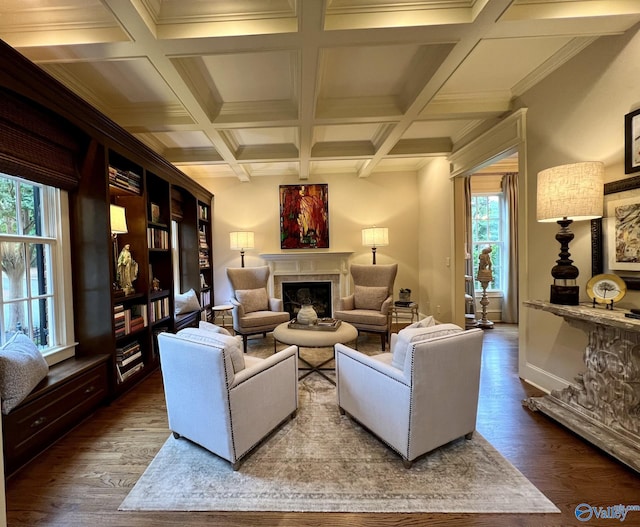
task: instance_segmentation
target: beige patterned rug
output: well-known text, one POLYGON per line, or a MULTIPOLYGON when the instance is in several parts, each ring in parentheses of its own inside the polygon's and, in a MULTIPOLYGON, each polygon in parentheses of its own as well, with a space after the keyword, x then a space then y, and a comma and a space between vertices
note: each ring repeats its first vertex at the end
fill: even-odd
POLYGON ((410 470, 405 469, 399 457, 348 417, 340 415, 336 404, 335 387, 315 373, 299 382, 299 415, 275 432, 248 457, 237 472, 232 471, 230 464, 187 440, 169 438, 121 505, 119 510, 346 512, 436 512, 459 513, 555 513, 560 511, 477 432, 471 441, 461 439, 448 444, 416 462, 410 470))

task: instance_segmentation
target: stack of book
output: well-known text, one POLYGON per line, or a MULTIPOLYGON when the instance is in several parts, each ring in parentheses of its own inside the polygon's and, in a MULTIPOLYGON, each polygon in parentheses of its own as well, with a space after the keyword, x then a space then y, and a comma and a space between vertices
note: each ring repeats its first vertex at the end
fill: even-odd
POLYGON ((136 305, 126 308, 121 304, 114 305, 114 317, 115 337, 118 338, 140 330, 148 325, 146 305, 136 305))
POLYGON ((118 376, 118 382, 122 382, 144 367, 144 363, 142 359, 142 351, 139 342, 135 341, 116 349, 117 370, 118 376))
POLYGON ((112 166, 109 166, 109 180, 110 184, 116 187, 128 190, 137 194, 141 194, 141 176, 131 171, 122 170, 112 166))
POLYGON ((199 230, 199 264, 200 268, 209 268, 209 246, 207 242, 206 233, 204 230, 199 230))

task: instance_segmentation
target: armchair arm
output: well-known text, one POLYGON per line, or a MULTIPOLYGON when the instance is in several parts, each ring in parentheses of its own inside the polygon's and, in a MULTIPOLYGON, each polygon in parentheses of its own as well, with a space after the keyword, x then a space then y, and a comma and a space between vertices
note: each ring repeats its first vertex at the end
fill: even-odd
POLYGON ((390 313, 390 309, 393 301, 393 296, 391 295, 387 297, 387 298, 383 303, 381 307, 381 313, 387 315, 390 313))
POLYGON ((233 307, 232 312, 232 316, 234 324, 234 327, 240 327, 240 320, 245 314, 244 309, 241 303, 235 298, 230 298, 229 302, 233 307))
POLYGON ((269 307, 271 311, 278 312, 282 312, 284 311, 284 307, 283 300, 281 299, 270 297, 269 300, 269 307))
POLYGON ((353 294, 352 295, 345 297, 340 298, 338 302, 337 310, 341 311, 346 310, 354 310, 355 308, 355 298, 353 294))
POLYGON ((404 371, 394 367, 388 364, 351 348, 343 344, 339 343, 335 345, 336 356, 336 360, 339 360, 339 355, 347 356, 357 362, 364 368, 372 370, 370 373, 374 375, 379 374, 386 376, 408 386, 410 385, 410 379, 405 375, 404 371))
POLYGON ((229 387, 231 389, 240 384, 279 363, 287 359, 288 357, 293 356, 297 359, 297 350, 296 346, 290 346, 272 355, 261 361, 242 370, 235 375, 233 381, 229 387))

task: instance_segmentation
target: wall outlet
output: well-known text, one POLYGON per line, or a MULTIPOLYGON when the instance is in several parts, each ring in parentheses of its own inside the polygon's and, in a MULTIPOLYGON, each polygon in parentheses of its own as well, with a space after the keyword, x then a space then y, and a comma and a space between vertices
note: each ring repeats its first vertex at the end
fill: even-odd
POLYGON ((441 307, 442 306, 438 305, 436 307, 436 313, 437 315, 441 314, 441 307))

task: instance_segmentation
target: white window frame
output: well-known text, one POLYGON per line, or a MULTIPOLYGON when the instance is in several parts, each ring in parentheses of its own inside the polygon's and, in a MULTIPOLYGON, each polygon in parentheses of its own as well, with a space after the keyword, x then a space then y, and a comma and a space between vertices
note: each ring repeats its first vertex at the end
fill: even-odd
MULTIPOLYGON (((50 346, 41 350, 48 364, 52 365, 75 355, 75 339, 74 328, 70 241, 69 198, 66 191, 37 183, 7 174, 0 173, 0 177, 8 178, 25 185, 36 186, 41 189, 42 220, 43 236, 27 235, 0 234, 0 241, 24 243, 41 243, 48 246, 50 254, 49 271, 51 296, 46 296, 51 299, 50 346)), ((4 326, 4 302, 0 290, 0 320, 4 326)), ((30 288, 27 289, 28 309, 31 309, 31 300, 38 297, 30 294, 30 288)))
MULTIPOLYGON (((500 241, 497 242, 493 241, 489 242, 472 240, 472 249, 471 254, 474 254, 473 247, 491 245, 500 247, 500 254, 502 259, 499 263, 501 271, 501 279, 505 280, 506 264, 505 257, 506 245, 507 227, 505 220, 504 193, 500 191, 495 191, 491 192, 476 192, 472 193, 472 197, 484 197, 497 196, 499 200, 499 221, 500 227, 499 229, 500 241)), ((491 281, 487 289, 488 296, 495 297, 501 297, 505 294, 502 287, 495 287, 491 281)), ((477 269, 474 269, 474 279, 476 283, 476 297, 480 297, 482 293, 482 289, 477 286, 477 280, 475 280, 475 276, 477 269)), ((472 214, 472 222, 476 221, 472 214)), ((474 231, 472 224, 472 232, 474 231)), ((477 266, 477 262, 474 264, 477 266)))

